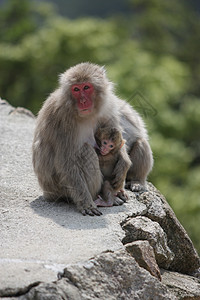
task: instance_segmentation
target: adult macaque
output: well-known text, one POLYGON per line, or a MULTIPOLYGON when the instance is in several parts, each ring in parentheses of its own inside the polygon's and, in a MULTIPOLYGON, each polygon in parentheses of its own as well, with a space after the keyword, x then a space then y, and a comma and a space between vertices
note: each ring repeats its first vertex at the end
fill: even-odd
MULTIPOLYGON (((38 115, 33 144, 33 166, 38 178, 39 183, 44 193, 44 197, 48 199, 71 198, 76 205, 79 211, 84 215, 101 215, 94 201, 97 197, 101 188, 102 178, 97 155, 90 141, 94 141, 94 132, 98 122, 104 122, 109 126, 119 128, 123 127, 125 139, 127 140, 128 152, 133 163, 128 172, 127 177, 131 191, 139 190, 145 187, 146 178, 152 167, 153 162, 151 149, 148 143, 148 137, 142 120, 138 114, 132 109, 130 105, 117 98, 113 92, 112 85, 107 79, 104 68, 90 63, 81 63, 69 69, 60 76, 60 86, 48 97, 38 115)), ((118 162, 113 171, 113 181, 117 183, 120 179, 121 166, 118 162)))
POLYGON ((121 132, 116 127, 99 126, 95 134, 95 139, 97 144, 96 151, 98 155, 100 168, 103 175, 103 182, 102 187, 99 198, 94 202, 99 206, 110 206, 124 204, 122 203, 128 199, 128 197, 124 189, 126 174, 131 165, 131 162, 125 148, 125 141, 122 136, 121 132), (116 181, 116 176, 112 176, 113 171, 117 163, 118 163, 120 171, 119 177, 116 181))

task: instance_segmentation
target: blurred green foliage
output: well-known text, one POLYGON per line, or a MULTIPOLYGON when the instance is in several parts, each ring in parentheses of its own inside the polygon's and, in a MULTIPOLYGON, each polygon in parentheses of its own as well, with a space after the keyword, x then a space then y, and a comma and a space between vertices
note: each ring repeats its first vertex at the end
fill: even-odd
POLYGON ((116 93, 131 103, 142 115, 147 125, 155 161, 154 169, 149 178, 166 197, 181 222, 188 232, 199 252, 200 252, 200 124, 200 58, 199 54, 200 44, 200 22, 199 15, 185 1, 135 0, 131 1, 133 12, 128 18, 120 17, 105 20, 88 18, 72 20, 66 19, 56 14, 52 6, 45 3, 40 3, 34 6, 27 0, 8 0, 0 12, 0 96, 16 106, 24 106, 36 113, 47 96, 56 88, 58 75, 69 67, 83 61, 88 61, 107 66, 109 78, 116 83, 116 93))

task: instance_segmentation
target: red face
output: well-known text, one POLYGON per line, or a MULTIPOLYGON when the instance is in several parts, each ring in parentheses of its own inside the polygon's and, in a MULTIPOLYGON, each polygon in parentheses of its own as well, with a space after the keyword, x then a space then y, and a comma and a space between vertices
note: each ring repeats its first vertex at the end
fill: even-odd
POLYGON ((71 90, 73 96, 77 101, 77 105, 80 117, 81 116, 89 115, 91 113, 92 113, 94 105, 93 102, 94 88, 92 84, 88 82, 84 82, 86 83, 76 84, 72 85, 71 90))
POLYGON ((115 145, 114 144, 111 140, 102 140, 100 150, 101 155, 107 155, 113 148, 114 150, 115 145))

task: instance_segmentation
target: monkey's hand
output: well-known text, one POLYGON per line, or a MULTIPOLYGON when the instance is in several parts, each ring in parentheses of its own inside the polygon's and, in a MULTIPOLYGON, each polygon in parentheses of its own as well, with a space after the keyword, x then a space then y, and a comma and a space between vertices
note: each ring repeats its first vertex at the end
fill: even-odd
POLYGON ((124 176, 122 179, 122 175, 120 172, 118 173, 114 176, 112 176, 111 184, 113 189, 116 191, 122 190, 121 189, 124 185, 124 178, 125 180, 124 176))
POLYGON ((113 206, 118 206, 124 204, 124 201, 117 197, 114 198, 113 206))

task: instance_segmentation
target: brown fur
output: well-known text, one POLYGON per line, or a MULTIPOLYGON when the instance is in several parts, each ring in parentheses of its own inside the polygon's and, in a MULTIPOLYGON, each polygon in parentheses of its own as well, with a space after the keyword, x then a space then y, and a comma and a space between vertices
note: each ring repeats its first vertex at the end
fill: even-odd
POLYGON ((103 179, 104 181, 102 186, 101 193, 102 198, 110 204, 121 204, 119 200, 116 197, 117 193, 124 189, 126 174, 131 165, 131 161, 126 151, 122 135, 120 131, 116 128, 102 126, 104 127, 99 127, 95 134, 95 138, 97 142, 98 147, 102 146, 102 140, 108 140, 114 142, 114 148, 110 150, 110 152, 106 155, 101 155, 99 149, 97 149, 97 152, 99 159, 100 168, 103 175, 103 179), (117 173, 116 168, 118 169, 118 176, 113 176, 113 172, 117 173))

